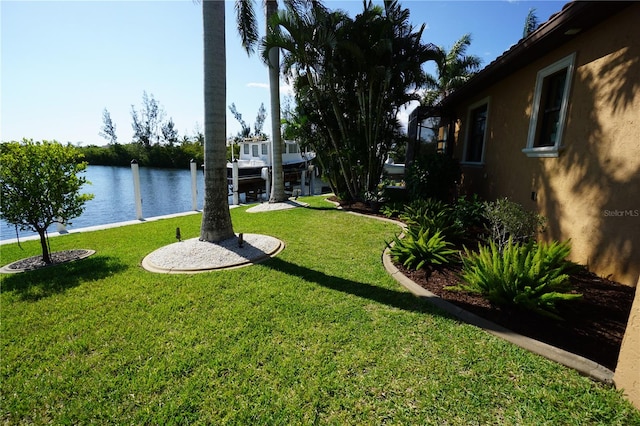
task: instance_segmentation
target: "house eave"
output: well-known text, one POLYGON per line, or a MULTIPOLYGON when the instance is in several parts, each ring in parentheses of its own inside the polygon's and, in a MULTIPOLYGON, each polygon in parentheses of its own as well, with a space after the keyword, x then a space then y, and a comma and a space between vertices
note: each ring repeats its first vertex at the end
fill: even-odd
POLYGON ((566 43, 585 31, 624 9, 633 3, 626 1, 573 1, 566 4, 561 11, 553 15, 535 31, 520 41, 493 61, 461 87, 444 99, 441 105, 446 109, 453 109, 457 103, 485 89, 550 52, 558 46, 566 43))

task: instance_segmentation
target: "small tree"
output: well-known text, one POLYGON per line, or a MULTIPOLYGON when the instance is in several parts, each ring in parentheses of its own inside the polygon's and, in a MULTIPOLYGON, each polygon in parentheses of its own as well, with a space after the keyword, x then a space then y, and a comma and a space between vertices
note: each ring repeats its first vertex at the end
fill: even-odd
POLYGON ((538 21, 538 17, 535 13, 536 9, 534 8, 530 8, 528 13, 525 19, 525 22, 523 30, 523 38, 525 38, 539 27, 538 21))
POLYGON ((116 130, 116 125, 112 121, 110 114, 106 108, 103 111, 103 126, 99 134, 99 135, 107 140, 111 144, 117 144, 117 137, 115 132, 116 130))
POLYGON ((161 127, 165 115, 164 111, 152 94, 149 96, 144 90, 142 101, 142 107, 140 113, 137 112, 134 105, 131 106, 132 126, 134 133, 134 141, 148 148, 154 143, 159 143, 161 139, 161 127))
POLYGON ((93 198, 93 194, 80 194, 79 191, 87 178, 77 176, 86 169, 88 163, 79 161, 81 156, 72 145, 64 146, 55 141, 36 142, 24 138, 22 142, 11 141, 0 145, 0 217, 18 228, 37 232, 40 237, 43 261, 50 265, 51 260, 47 237, 47 228, 55 222, 69 224, 71 219, 77 217, 83 212, 85 202, 93 198))

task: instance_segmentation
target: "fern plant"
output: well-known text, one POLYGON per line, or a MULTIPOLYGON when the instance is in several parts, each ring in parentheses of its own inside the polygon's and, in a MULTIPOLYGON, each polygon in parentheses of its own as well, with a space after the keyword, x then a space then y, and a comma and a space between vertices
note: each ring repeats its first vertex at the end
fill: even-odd
POLYGON ((569 242, 542 244, 531 242, 525 244, 515 243, 510 238, 501 251, 494 242, 490 242, 488 246, 481 246, 476 254, 465 248, 465 255, 462 259, 463 265, 461 277, 466 283, 457 288, 482 294, 490 301, 500 306, 513 306, 529 310, 558 319, 556 303, 581 298, 580 294, 567 293, 570 289, 569 274, 578 266, 566 260, 570 250, 569 242))
POLYGON ((426 266, 442 265, 450 263, 455 259, 457 252, 453 249, 453 245, 445 240, 439 230, 434 232, 429 228, 408 228, 403 239, 395 235, 392 243, 387 243, 392 259, 397 262, 410 269, 418 270, 426 266))

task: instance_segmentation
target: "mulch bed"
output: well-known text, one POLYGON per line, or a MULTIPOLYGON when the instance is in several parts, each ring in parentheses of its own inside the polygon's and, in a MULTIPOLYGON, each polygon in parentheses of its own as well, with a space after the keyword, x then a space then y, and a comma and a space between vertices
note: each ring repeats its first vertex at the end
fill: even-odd
MULTIPOLYGON (((520 334, 549 344, 594 361, 614 371, 635 293, 635 289, 607 279, 585 270, 573 275, 570 279, 576 293, 583 294, 582 298, 558 305, 558 313, 564 320, 556 320, 528 311, 502 309, 491 304, 480 295, 466 292, 448 290, 444 288, 459 284, 459 267, 454 266, 436 269, 429 273, 425 270, 409 271, 401 265, 394 265, 405 275, 419 285, 446 300, 468 311, 520 334)), ((366 214, 374 214, 365 204, 342 205, 343 209, 366 214)))
POLYGON ((16 272, 28 271, 53 266, 60 264, 82 259, 89 256, 94 253, 92 250, 78 249, 70 250, 50 253, 50 256, 52 263, 47 265, 43 260, 42 255, 34 256, 17 261, 5 266, 7 272, 15 271, 16 272))

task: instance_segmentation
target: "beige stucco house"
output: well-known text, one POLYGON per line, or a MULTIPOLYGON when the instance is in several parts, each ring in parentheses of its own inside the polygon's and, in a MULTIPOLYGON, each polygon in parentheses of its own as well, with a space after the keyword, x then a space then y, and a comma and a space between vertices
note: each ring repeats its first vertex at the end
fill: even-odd
MULTIPOLYGON (((547 217, 547 229, 541 238, 549 240, 572 240, 572 260, 588 266, 590 270, 630 286, 638 286, 640 270, 640 2, 570 2, 526 38, 516 44, 443 101, 444 114, 451 117, 446 149, 460 160, 463 172, 462 189, 490 200, 505 196, 547 217)), ((640 409, 640 301, 637 292, 616 374, 616 382, 640 409)))

